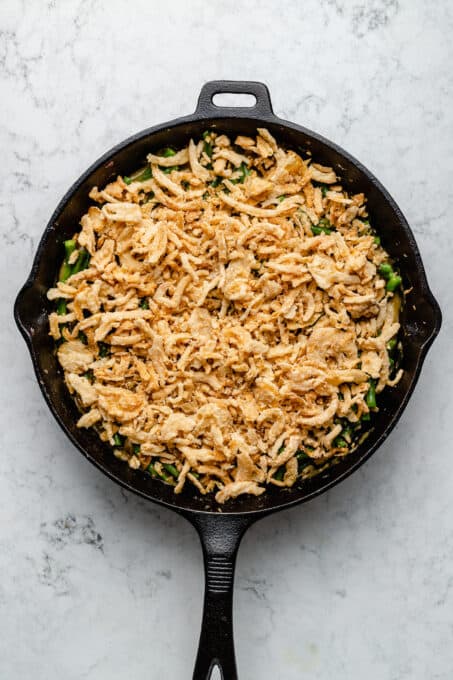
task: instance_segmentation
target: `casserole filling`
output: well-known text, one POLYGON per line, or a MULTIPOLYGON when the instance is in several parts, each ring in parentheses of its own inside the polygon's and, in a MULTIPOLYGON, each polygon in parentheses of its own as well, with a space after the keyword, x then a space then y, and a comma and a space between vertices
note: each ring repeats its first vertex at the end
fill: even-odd
POLYGON ((279 145, 267 129, 257 129, 255 137, 238 136, 234 139, 212 129, 182 149, 167 148, 148 155, 145 167, 89 193, 94 202, 67 241, 58 281, 47 293, 56 306, 48 321, 67 386, 82 411, 78 427, 94 427, 103 441, 109 442, 116 457, 174 486, 176 494, 191 483, 203 494, 213 492, 218 503, 245 493, 259 495, 270 485, 289 487, 351 452, 364 437, 383 390, 399 381, 401 348, 398 337, 402 281, 369 222, 364 194, 348 194, 334 171, 279 145))

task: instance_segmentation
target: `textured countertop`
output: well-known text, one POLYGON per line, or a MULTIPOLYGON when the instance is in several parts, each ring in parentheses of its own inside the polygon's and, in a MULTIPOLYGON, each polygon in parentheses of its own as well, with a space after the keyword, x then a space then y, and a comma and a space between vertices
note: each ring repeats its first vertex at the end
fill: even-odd
POLYGON ((201 84, 210 79, 257 79, 269 84, 276 113, 320 132, 348 149, 378 176, 402 208, 414 230, 433 290, 444 310, 444 326, 427 359, 419 384, 399 425, 379 452, 355 475, 317 500, 259 523, 245 537, 238 560, 235 602, 235 628, 239 674, 243 680, 351 680, 450 680, 453 667, 453 466, 452 462, 453 418, 448 413, 452 387, 452 231, 448 207, 452 201, 453 10, 449 0, 313 0, 276 3, 265 0, 241 3, 175 0, 171 3, 80 0, 29 2, 2 0, 0 11, 1 280, 1 338, 2 342, 0 496, 0 679, 5 680, 184 680, 191 677, 200 623, 203 584, 201 555, 194 531, 184 520, 124 492, 86 462, 61 433, 42 400, 24 344, 12 322, 12 301, 28 273, 40 235, 58 200, 80 173, 105 150, 140 129, 193 111, 201 84))

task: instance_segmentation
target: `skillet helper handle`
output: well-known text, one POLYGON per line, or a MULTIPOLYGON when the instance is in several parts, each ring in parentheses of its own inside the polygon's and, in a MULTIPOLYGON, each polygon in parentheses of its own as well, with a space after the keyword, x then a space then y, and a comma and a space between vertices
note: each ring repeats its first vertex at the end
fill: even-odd
POLYGON ((197 530, 202 544, 205 570, 205 591, 202 624, 198 651, 192 680, 209 680, 214 667, 219 667, 222 680, 237 680, 233 633, 233 593, 235 561, 241 539, 253 520, 246 518, 217 515, 199 515, 190 519, 197 530))
POLYGON ((223 80, 219 81, 210 81, 204 84, 200 93, 195 113, 208 117, 240 116, 247 117, 251 116, 263 118, 274 118, 274 115, 269 90, 265 84, 257 81, 232 81, 223 80), (242 94, 253 95, 255 98, 255 104, 251 106, 234 106, 230 107, 218 106, 213 103, 213 97, 217 94, 242 94))

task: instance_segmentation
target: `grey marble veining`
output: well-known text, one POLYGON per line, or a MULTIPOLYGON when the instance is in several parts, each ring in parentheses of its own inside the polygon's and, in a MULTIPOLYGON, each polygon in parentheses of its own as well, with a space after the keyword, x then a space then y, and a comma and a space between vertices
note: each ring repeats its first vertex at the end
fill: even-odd
POLYGON ((396 431, 367 465, 341 485, 310 504, 262 521, 245 536, 238 562, 235 619, 239 677, 264 680, 347 680, 365 676, 369 680, 450 680, 453 667, 453 473, 452 456, 453 420, 449 412, 453 363, 451 348, 453 289, 451 203, 453 77, 452 72, 453 5, 447 0, 336 0, 216 2, 175 0, 171 3, 80 0, 34 2, 3 0, 0 7, 1 280, 2 405, 0 480, 0 679, 71 680, 182 679, 191 677, 201 615, 202 562, 194 531, 182 519, 123 492, 82 459, 52 421, 35 382, 26 349, 12 322, 11 304, 31 265, 32 256, 47 219, 67 187, 99 154, 135 131, 193 110, 201 84, 208 79, 259 79, 269 84, 276 113, 312 128, 341 144, 373 170, 397 200, 415 231, 433 289, 444 310, 444 327, 428 358, 419 385, 396 431))

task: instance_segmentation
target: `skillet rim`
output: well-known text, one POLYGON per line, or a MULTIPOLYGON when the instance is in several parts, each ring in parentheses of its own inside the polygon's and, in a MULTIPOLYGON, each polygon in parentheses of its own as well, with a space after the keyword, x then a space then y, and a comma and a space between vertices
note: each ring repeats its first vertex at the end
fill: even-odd
POLYGON ((201 516, 246 517, 253 521, 272 513, 304 503, 322 494, 348 477, 369 459, 387 438, 396 425, 404 411, 417 383, 427 352, 438 334, 442 323, 442 314, 438 303, 429 287, 425 270, 415 238, 404 215, 388 191, 364 165, 340 146, 317 133, 295 123, 280 118, 273 113, 269 100, 269 109, 259 109, 254 116, 254 107, 241 109, 219 108, 211 106, 204 109, 200 102, 195 113, 147 128, 127 138, 104 153, 84 171, 65 193, 52 214, 40 240, 29 275, 17 296, 14 306, 14 318, 29 350, 38 384, 50 410, 62 430, 83 456, 109 478, 130 492, 188 517, 201 516), (34 288, 41 258, 45 255, 47 242, 59 217, 68 203, 88 177, 118 153, 146 138, 160 132, 170 133, 174 128, 193 122, 226 121, 239 118, 248 119, 257 125, 270 123, 290 129, 320 143, 344 158, 372 183, 395 213, 401 228, 405 233, 417 264, 416 274, 424 300, 432 310, 433 317, 428 336, 417 349, 417 355, 407 388, 398 406, 392 414, 382 433, 354 463, 316 489, 289 500, 277 496, 275 503, 268 507, 242 511, 230 510, 220 506, 217 510, 194 509, 173 503, 136 488, 133 484, 119 477, 101 461, 96 459, 79 443, 55 408, 47 391, 44 379, 39 369, 38 360, 33 341, 33 326, 29 327, 21 316, 21 305, 27 291, 34 288))

